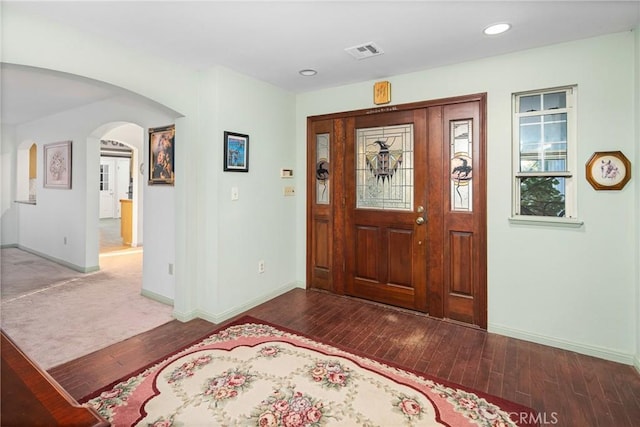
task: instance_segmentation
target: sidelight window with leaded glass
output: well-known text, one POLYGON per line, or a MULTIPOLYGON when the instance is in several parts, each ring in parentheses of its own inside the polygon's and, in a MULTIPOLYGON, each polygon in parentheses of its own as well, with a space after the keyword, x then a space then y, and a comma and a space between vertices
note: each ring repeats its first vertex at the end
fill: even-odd
POLYGON ((472 133, 473 123, 471 119, 450 121, 450 183, 451 211, 472 211, 473 201, 472 185, 473 171, 472 167, 473 161, 473 131, 472 133))
POLYGON ((327 205, 330 203, 330 171, 329 167, 330 163, 330 135, 327 133, 316 135, 316 203, 327 205))

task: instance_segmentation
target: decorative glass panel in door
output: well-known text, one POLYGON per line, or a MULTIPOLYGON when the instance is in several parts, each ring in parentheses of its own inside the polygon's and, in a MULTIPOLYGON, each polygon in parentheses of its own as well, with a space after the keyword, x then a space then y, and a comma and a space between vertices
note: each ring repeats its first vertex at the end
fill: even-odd
POLYGON ((330 145, 329 147, 330 135, 327 133, 326 133, 316 135, 316 203, 328 205, 330 202, 330 171, 329 167, 330 163, 330 145))
POLYGON ((428 227, 426 201, 427 174, 426 151, 426 109, 418 109, 380 114, 359 116, 346 124, 345 187, 345 291, 349 295, 422 311, 426 310, 426 249, 428 227))
POLYGON ((473 120, 457 120, 450 122, 450 152, 451 210, 456 211, 471 211, 473 206, 472 193, 472 184, 473 172, 472 167, 473 161, 472 130, 473 120))
POLYGON ((356 207, 360 209, 381 209, 409 211, 413 210, 413 171, 414 167, 413 124, 404 125, 356 129, 356 207))

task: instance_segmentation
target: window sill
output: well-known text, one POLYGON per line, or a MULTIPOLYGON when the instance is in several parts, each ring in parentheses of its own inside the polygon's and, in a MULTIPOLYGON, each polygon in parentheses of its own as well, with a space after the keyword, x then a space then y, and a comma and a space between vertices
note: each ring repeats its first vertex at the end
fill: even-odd
POLYGON ((521 225, 533 225, 550 226, 568 228, 578 228, 583 226, 584 222, 580 220, 571 218, 558 218, 550 217, 528 216, 514 216, 509 218, 509 222, 512 224, 521 225))

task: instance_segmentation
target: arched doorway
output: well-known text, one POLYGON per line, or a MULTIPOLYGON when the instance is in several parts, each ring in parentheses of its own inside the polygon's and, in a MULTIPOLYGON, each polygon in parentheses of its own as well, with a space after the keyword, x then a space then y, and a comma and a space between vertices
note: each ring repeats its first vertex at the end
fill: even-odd
MULTIPOLYGON (((39 119, 33 114, 26 116, 30 121, 21 124, 6 146, 11 147, 11 182, 6 187, 11 189, 11 204, 7 204, 8 212, 3 215, 3 230, 11 230, 3 235, 8 243, 17 245, 53 259, 78 271, 90 273, 100 269, 99 250, 99 200, 100 140, 119 140, 132 147, 131 175, 132 183, 132 245, 136 248, 142 245, 146 234, 148 244, 144 256, 145 265, 142 282, 143 294, 169 305, 173 305, 175 278, 172 272, 175 259, 175 234, 151 231, 175 222, 174 203, 167 203, 167 197, 174 199, 175 187, 151 188, 146 185, 145 173, 141 166, 145 161, 147 129, 173 123, 182 115, 166 106, 131 91, 89 78, 52 70, 16 65, 2 64, 3 82, 8 78, 15 93, 26 99, 36 96, 43 104, 57 106, 39 119), (12 202, 18 199, 28 200, 28 192, 17 198, 16 156, 28 155, 28 147, 35 141, 41 154, 41 145, 64 139, 72 140, 73 163, 72 186, 69 190, 42 190, 39 176, 37 182, 37 205, 29 206, 12 202), (120 135, 126 128, 134 128, 137 135, 134 143, 129 137, 120 135), (158 264, 169 265, 170 272, 149 267, 158 264), (152 216, 143 216, 143 205, 147 213, 154 212, 152 216), (37 81, 38 92, 34 93, 33 81, 37 81), (147 230, 143 230, 143 218, 148 225, 147 230)), ((39 157, 37 171, 41 173, 42 163, 39 157)))
POLYGON ((16 194, 15 199, 21 202, 36 203, 36 188, 38 172, 38 146, 36 142, 32 140, 26 140, 18 144, 16 152, 16 194))
POLYGON ((143 215, 143 200, 144 194, 139 164, 144 141, 144 129, 137 124, 117 122, 108 124, 99 128, 105 132, 94 132, 94 136, 98 136, 100 162, 98 171, 99 177, 99 193, 100 252, 139 247, 142 243, 143 215))

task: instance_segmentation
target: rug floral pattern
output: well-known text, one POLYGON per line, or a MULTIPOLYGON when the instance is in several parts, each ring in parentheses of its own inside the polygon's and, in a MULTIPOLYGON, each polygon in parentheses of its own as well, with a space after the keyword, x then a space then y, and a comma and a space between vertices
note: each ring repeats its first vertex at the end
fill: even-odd
POLYGON ((247 323, 228 327, 193 346, 153 366, 106 391, 85 403, 96 408, 101 415, 115 426, 143 426, 166 427, 209 426, 307 427, 326 426, 434 426, 442 425, 515 426, 506 411, 470 392, 445 386, 427 378, 331 347, 268 325, 247 323))

